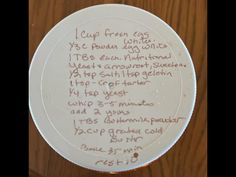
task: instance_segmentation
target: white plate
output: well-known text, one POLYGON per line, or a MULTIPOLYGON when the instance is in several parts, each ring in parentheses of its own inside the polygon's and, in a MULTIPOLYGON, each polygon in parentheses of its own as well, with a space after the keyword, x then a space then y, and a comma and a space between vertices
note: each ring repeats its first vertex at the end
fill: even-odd
POLYGON ((157 159, 173 146, 182 134, 190 120, 195 103, 196 87, 195 73, 191 58, 184 44, 175 32, 164 22, 152 14, 141 9, 125 5, 108 4, 90 7, 76 12, 59 22, 44 38, 34 55, 29 72, 29 101, 30 109, 34 122, 42 136, 53 149, 65 158, 74 163, 83 167, 94 170, 113 173, 130 170, 143 166, 157 159))

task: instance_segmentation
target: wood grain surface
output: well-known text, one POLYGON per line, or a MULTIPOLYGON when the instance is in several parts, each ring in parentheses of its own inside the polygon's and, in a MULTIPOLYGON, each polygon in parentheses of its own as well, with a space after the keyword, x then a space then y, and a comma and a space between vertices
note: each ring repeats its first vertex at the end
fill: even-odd
MULTIPOLYGON (((197 100, 192 118, 186 130, 180 139, 167 153, 157 160, 152 163, 148 166, 133 171, 115 175, 118 177, 192 177, 207 177, 207 0, 29 0, 29 64, 37 47, 45 35, 54 25, 65 17, 76 11, 93 5, 107 3, 117 3, 135 6, 146 10, 158 16, 167 23, 177 32, 184 42, 188 49, 192 57, 196 72, 197 78, 197 100)), ((73 164, 63 158, 52 149, 43 139, 36 128, 30 116, 29 119, 29 177, 102 177, 115 176, 110 174, 105 174, 88 170, 73 164)))

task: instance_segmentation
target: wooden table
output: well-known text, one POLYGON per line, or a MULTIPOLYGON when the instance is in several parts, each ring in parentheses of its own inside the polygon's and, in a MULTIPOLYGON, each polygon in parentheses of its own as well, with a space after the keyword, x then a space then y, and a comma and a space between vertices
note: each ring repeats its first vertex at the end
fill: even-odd
MULTIPOLYGON (((137 170, 116 175, 122 177, 128 176, 131 177, 207 177, 207 4, 206 0, 29 0, 29 59, 30 61, 37 47, 42 39, 46 34, 54 25, 65 17, 76 11, 93 5, 107 3, 118 3, 131 5, 142 8, 158 16, 171 26, 177 32, 184 42, 188 49, 192 57, 196 72, 197 78, 197 98, 194 112, 191 120, 185 132, 178 142, 163 156, 148 166, 137 170)), ((52 149, 43 139, 37 130, 33 122, 31 116, 29 119, 29 177, 105 177, 114 175, 100 173, 85 169, 71 163, 63 158, 52 149)))

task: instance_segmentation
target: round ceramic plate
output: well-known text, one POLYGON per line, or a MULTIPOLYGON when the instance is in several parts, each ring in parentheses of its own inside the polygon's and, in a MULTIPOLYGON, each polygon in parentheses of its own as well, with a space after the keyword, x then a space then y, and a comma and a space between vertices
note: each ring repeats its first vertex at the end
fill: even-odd
POLYGON ((164 22, 152 14, 141 9, 129 6, 109 4, 90 7, 76 12, 59 22, 45 37, 36 51, 29 70, 29 104, 33 120, 42 136, 53 149, 66 159, 80 166, 93 170, 113 173, 130 170, 144 166, 157 159, 171 148, 180 137, 190 120, 195 101, 196 89, 195 73, 191 58, 184 44, 175 32, 164 22))

